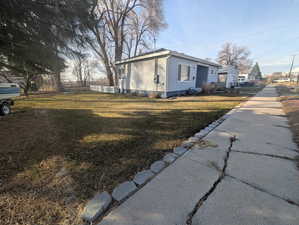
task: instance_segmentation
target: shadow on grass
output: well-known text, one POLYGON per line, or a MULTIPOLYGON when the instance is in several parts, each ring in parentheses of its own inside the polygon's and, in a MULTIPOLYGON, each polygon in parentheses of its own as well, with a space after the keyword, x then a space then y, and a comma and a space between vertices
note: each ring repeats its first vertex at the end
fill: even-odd
MULTIPOLYGON (((189 97, 183 97, 186 99, 182 100, 181 101, 179 97, 172 100, 173 99, 165 99, 165 101, 162 101, 158 99, 154 100, 145 99, 143 100, 139 98, 139 100, 132 99, 132 100, 127 98, 123 100, 114 100, 108 99, 104 101, 100 99, 100 102, 105 103, 150 103, 161 104, 178 103, 182 103, 180 102, 187 103, 194 103, 199 102, 207 103, 212 102, 216 102, 218 101, 212 100, 191 100, 187 98, 189 97)), ((22 101, 33 102, 64 102, 66 101, 76 103, 93 103, 96 101, 94 100, 79 100, 61 99, 26 99, 22 101)), ((218 102, 239 102, 241 101, 238 99, 235 100, 231 99, 226 99, 228 100, 222 100, 218 102)), ((221 96, 224 97, 241 97, 239 96, 221 96)), ((195 96, 189 96, 190 98, 193 97, 197 97, 195 96)), ((216 97, 218 96, 216 95, 212 95, 216 97)))
MULTIPOLYGON (((2 182, 6 184, 15 179, 17 174, 25 172, 24 176, 31 181, 25 183, 34 189, 35 179, 42 179, 47 172, 49 176, 55 175, 63 165, 69 169, 76 184, 74 186, 82 199, 88 199, 95 191, 104 190, 111 190, 117 184, 130 178, 138 171, 148 167, 154 161, 162 158, 165 153, 181 142, 185 138, 190 136, 224 114, 227 110, 216 110, 209 112, 186 112, 182 110, 171 110, 167 112, 156 112, 152 113, 147 111, 137 112, 126 112, 120 113, 120 117, 103 117, 95 114, 90 110, 65 110, 39 109, 37 110, 30 110, 7 117, 1 121, 0 138, 2 145, 0 156, 2 182), (49 166, 49 171, 43 170, 41 164, 45 164, 54 157, 62 158, 62 162, 49 166)), ((3 185, 1 189, 6 191, 12 187, 3 185)), ((22 180, 19 184, 23 185, 22 180)))
POLYGON ((81 102, 65 96, 59 96, 54 101, 59 101, 58 105, 52 104, 46 105, 47 99, 39 98, 36 103, 28 98, 16 104, 20 108, 16 113, 1 119, 0 136, 0 219, 4 218, 2 224, 16 224, 21 222, 25 224, 76 224, 73 220, 83 202, 93 196, 94 192, 105 190, 111 191, 117 184, 131 178, 138 171, 148 167, 154 161, 162 158, 165 152, 171 151, 174 146, 179 145, 182 141, 224 114, 228 109, 236 104, 211 104, 211 108, 206 105, 186 105, 185 109, 173 110, 166 107, 171 101, 151 100, 161 108, 157 110, 150 106, 143 108, 144 104, 128 107, 130 100, 149 103, 149 99, 137 97, 130 98, 114 95, 112 100, 110 95, 99 94, 99 97, 87 96, 97 103, 92 105, 89 101, 82 100, 88 104, 68 104, 81 102), (91 108, 94 110, 82 109, 50 109, 50 107, 63 108, 91 108), (40 108, 36 109, 20 107, 27 105, 40 108), (119 104, 111 105, 115 101, 123 102, 123 107, 119 104), (60 101, 60 97, 64 99, 65 103, 60 101), (126 111, 127 107, 131 111, 126 111))

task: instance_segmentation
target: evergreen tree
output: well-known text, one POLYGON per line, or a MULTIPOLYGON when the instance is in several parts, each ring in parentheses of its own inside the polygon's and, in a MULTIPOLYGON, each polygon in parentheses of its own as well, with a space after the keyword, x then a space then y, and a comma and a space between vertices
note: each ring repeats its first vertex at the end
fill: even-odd
POLYGON ((58 83, 60 83, 60 73, 65 67, 65 56, 74 53, 72 46, 79 44, 82 39, 83 30, 80 21, 87 16, 88 8, 90 5, 87 0, 66 0, 62 1, 58 0, 6 0, 0 2, 0 72, 11 70, 14 74, 18 74, 26 77, 30 74, 38 75, 45 74, 54 74, 58 83))
POLYGON ((258 64, 259 63, 256 63, 249 74, 249 77, 253 80, 261 80, 262 78, 262 74, 260 70, 260 68, 258 64))

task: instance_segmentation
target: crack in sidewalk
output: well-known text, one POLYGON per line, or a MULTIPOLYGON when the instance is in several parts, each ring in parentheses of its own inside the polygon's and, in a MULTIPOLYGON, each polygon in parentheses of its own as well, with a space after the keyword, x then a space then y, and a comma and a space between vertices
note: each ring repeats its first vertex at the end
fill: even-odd
POLYGON ((227 150, 224 159, 224 165, 220 171, 219 177, 217 179, 207 193, 197 202, 192 211, 188 214, 186 222, 186 225, 192 225, 192 220, 194 216, 199 209, 202 205, 209 197, 215 190, 220 182, 222 181, 226 174, 225 173, 232 148, 233 144, 237 139, 236 140, 236 136, 232 136, 231 138, 230 136, 230 145, 227 150))
POLYGON ((227 174, 225 175, 239 182, 249 186, 257 190, 270 195, 273 197, 280 199, 287 202, 288 203, 296 206, 299 207, 299 204, 289 199, 285 198, 282 197, 273 193, 272 193, 265 189, 256 185, 255 185, 243 180, 231 175, 227 174))
MULTIPOLYGON (((299 153, 299 150, 297 149, 292 148, 285 146, 277 144, 272 143, 270 142, 266 142, 267 145, 270 145, 285 149, 286 150, 294 152, 299 153)), ((220 128, 215 128, 216 131, 219 131, 227 134, 229 135, 236 136, 241 132, 234 131, 230 131, 224 130, 220 128)))
POLYGON ((230 150, 232 151, 230 152, 235 152, 240 153, 254 155, 263 156, 275 158, 288 160, 292 161, 296 161, 296 159, 285 156, 281 156, 277 155, 264 153, 260 153, 248 151, 230 150))

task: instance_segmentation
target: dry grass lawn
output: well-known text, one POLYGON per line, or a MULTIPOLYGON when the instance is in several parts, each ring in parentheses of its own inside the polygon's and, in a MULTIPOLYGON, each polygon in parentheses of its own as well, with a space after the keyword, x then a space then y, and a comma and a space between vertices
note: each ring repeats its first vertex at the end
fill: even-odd
MULTIPOLYGON (((296 85, 298 84, 292 83, 285 83, 287 84, 283 84, 277 85, 277 89, 281 97, 281 100, 283 104, 284 109, 288 117, 289 122, 293 134, 293 138, 294 140, 297 144, 299 147, 299 90, 299 86, 296 85), (297 90, 294 88, 298 88, 297 90)), ((299 167, 299 156, 298 158, 298 169, 299 167)))
POLYGON ((0 118, 0 143, 0 220, 2 225, 15 224, 42 224, 46 225, 65 224, 78 224, 79 220, 77 216, 83 205, 95 192, 105 190, 110 191, 119 183, 131 178, 139 171, 148 167, 154 161, 162 158, 165 153, 170 151, 182 141, 221 116, 242 101, 247 99, 243 96, 208 96, 182 97, 174 99, 152 99, 130 96, 92 93, 42 95, 18 99, 14 108, 14 113, 9 116, 0 118))

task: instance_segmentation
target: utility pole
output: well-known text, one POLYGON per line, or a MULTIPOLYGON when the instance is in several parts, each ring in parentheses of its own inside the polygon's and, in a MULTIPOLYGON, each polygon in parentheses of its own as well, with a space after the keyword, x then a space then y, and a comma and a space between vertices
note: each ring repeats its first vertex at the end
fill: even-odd
POLYGON ((157 42, 155 35, 154 37, 154 50, 156 50, 156 40, 157 42))
MULTIPOLYGON (((292 72, 295 59, 296 55, 295 53, 293 56, 291 65, 289 73, 289 77, 291 80, 291 76, 292 72)), ((298 79, 297 78, 297 80, 298 80, 298 79)))

